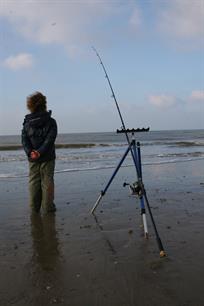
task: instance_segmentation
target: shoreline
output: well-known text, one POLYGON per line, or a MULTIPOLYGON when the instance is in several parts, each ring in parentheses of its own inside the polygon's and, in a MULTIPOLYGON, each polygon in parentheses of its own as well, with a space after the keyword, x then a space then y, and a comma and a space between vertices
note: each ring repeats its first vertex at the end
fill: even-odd
MULTIPOLYGON (((142 163, 142 167, 143 167, 154 166, 152 167, 158 166, 176 164, 193 162, 200 161, 202 162, 204 159, 204 157, 194 157, 192 158, 188 158, 184 160, 175 160, 177 159, 152 162, 144 162, 142 163)), ((100 165, 102 166, 98 166, 87 168, 73 168, 67 169, 55 170, 55 175, 58 174, 68 173, 79 172, 92 172, 102 170, 100 171, 106 170, 115 169, 117 165, 108 165, 104 166, 100 165)), ((0 174, 0 181, 15 179, 28 178, 28 173, 18 174, 14 174, 10 173, 12 174, 0 174)), ((134 166, 131 161, 131 164, 122 165, 120 169, 127 168, 134 168, 134 166)), ((25 158, 25 162, 27 162, 27 158, 25 158)), ((56 158, 56 161, 58 161, 58 158, 56 158)))

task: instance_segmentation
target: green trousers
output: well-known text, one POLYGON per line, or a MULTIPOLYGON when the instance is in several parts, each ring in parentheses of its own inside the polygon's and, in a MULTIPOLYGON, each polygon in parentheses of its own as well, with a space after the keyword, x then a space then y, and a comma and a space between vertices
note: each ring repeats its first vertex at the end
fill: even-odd
POLYGON ((50 160, 52 161, 42 162, 29 162, 29 183, 30 201, 30 205, 33 211, 39 212, 39 211, 41 207, 43 208, 44 212, 51 212, 56 210, 54 202, 54 178, 55 160, 50 160))

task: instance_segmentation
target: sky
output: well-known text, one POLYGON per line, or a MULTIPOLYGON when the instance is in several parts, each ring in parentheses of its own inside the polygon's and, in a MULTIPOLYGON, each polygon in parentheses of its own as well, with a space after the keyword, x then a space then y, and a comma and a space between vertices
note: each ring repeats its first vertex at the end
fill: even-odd
POLYGON ((26 97, 36 91, 40 91, 47 96, 48 108, 52 110, 53 116, 57 121, 59 133, 92 132, 114 131, 122 126, 104 73, 96 55, 92 49, 92 45, 96 48, 100 55, 106 68, 127 127, 134 128, 149 127, 153 130, 192 129, 204 129, 204 0, 66 0, 31 0, 0 0, 0 135, 20 134, 24 117, 27 113, 26 106, 26 97))

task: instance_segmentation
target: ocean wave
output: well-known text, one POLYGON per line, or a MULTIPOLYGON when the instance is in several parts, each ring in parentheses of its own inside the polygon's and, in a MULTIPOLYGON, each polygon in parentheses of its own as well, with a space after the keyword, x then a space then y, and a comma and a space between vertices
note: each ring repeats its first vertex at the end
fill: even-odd
MULTIPOLYGON (((86 148, 103 147, 119 147, 124 146, 127 144, 125 143, 59 143, 55 144, 56 149, 79 149, 86 148)), ((23 150, 23 149, 22 145, 18 144, 14 144, 16 145, 0 145, 0 151, 12 151, 23 150)))
MULTIPOLYGON (((68 148, 72 149, 73 148, 88 148, 96 146, 96 144, 94 143, 78 143, 74 144, 74 143, 71 144, 63 143, 59 144, 57 144, 55 145, 57 149, 61 149, 68 148)), ((8 151, 23 150, 23 149, 22 145, 18 144, 14 144, 16 145, 0 145, 0 151, 8 151)), ((105 146, 105 144, 101 144, 104 146, 105 146)))
POLYGON ((204 147, 204 141, 199 141, 201 142, 195 141, 174 141, 168 140, 170 141, 155 141, 143 142, 142 141, 141 146, 162 146, 179 147, 204 147))
MULTIPOLYGON (((55 144, 56 149, 79 149, 88 148, 107 147, 122 147, 127 145, 127 143, 125 142, 109 142, 111 143, 106 142, 108 143, 56 143, 56 146, 55 144)), ((170 141, 163 140, 159 141, 155 140, 157 141, 145 141, 141 142, 141 146, 155 146, 164 145, 174 147, 204 147, 204 142, 202 141, 174 141, 168 140, 170 141)), ((23 149, 22 145, 18 144, 0 144, 0 151, 12 151, 23 150, 23 149)))
POLYGON ((23 178, 28 177, 28 174, 18 174, 6 173, 2 173, 4 174, 0 174, 0 179, 13 178, 23 178))
POLYGON ((167 153, 159 154, 156 156, 160 158, 175 157, 185 157, 183 158, 188 157, 204 157, 204 152, 185 152, 187 153, 181 152, 183 153, 167 153))
POLYGON ((185 147, 202 147, 204 146, 204 142, 192 141, 179 141, 177 142, 173 142, 169 144, 170 146, 185 147))
MULTIPOLYGON (((71 163, 80 162, 84 163, 85 162, 92 163, 104 161, 104 162, 119 159, 121 158, 123 152, 122 148, 113 147, 111 148, 94 150, 90 149, 86 149, 79 151, 75 151, 75 150, 67 152, 62 151, 57 153, 56 160, 60 162, 67 162, 71 163)), ((147 159, 151 158, 152 159, 163 158, 161 159, 167 158, 171 158, 175 157, 177 158, 200 157, 204 156, 204 151, 198 151, 190 149, 188 150, 193 152, 179 152, 179 150, 175 150, 175 152, 168 152, 162 153, 156 152, 149 154, 149 151, 144 151, 143 158, 147 159)), ((5 163, 3 164, 15 162, 25 163, 28 160, 24 152, 15 153, 11 153, 4 153, 0 154, 0 163, 5 163)))

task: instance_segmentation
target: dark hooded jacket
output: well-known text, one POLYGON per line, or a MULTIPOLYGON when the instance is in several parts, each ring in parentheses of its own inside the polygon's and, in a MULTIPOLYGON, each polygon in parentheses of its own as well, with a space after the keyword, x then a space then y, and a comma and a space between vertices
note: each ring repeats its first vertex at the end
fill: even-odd
POLYGON ((29 161, 33 162, 34 161, 30 158, 30 154, 32 150, 36 150, 40 153, 40 157, 34 162, 43 162, 55 159, 56 158, 55 151, 55 141, 57 134, 57 125, 55 119, 51 118, 51 112, 43 111, 45 112, 39 112, 33 113, 26 115, 23 123, 22 136, 22 144, 25 151, 28 157, 29 161))

